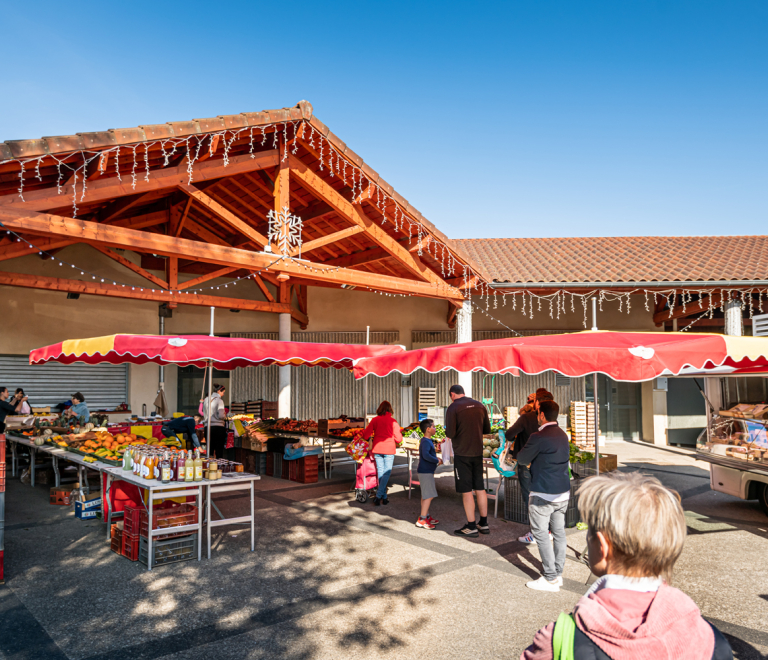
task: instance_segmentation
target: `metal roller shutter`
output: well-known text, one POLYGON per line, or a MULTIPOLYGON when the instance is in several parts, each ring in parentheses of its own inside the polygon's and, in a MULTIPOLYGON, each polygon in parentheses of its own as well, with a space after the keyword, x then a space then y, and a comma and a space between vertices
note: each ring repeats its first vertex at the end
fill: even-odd
POLYGON ((83 394, 90 410, 112 409, 129 400, 128 383, 128 365, 113 365, 109 364, 93 365, 80 364, 66 365, 55 363, 36 365, 30 365, 28 355, 1 355, 0 360, 0 386, 6 386, 12 392, 18 387, 22 387, 32 406, 53 406, 69 399, 72 393, 79 391, 83 394))

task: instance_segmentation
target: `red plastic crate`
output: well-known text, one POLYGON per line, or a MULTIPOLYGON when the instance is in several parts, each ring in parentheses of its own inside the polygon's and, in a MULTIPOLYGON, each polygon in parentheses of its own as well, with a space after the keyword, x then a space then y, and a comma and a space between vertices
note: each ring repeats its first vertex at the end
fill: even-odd
POLYGON ((144 507, 138 508, 129 505, 125 505, 123 511, 124 515, 123 522, 123 531, 128 534, 138 536, 140 528, 140 516, 144 507))
POLYGON ((289 466, 289 477, 291 481, 295 481, 301 483, 316 483, 318 480, 318 456, 307 456, 291 461, 286 461, 289 466))
POLYGON ((0 464, 5 464, 6 460, 6 442, 4 438, 0 441, 0 464))
MULTIPOLYGON (((153 519, 152 530, 169 529, 168 535, 163 538, 170 538, 172 533, 174 536, 173 528, 187 525, 197 524, 198 520, 198 508, 190 504, 185 504, 166 509, 153 509, 153 519)), ((148 515, 146 511, 141 511, 140 536, 148 537, 148 515)))
POLYGON ((122 555, 126 557, 131 561, 137 561, 139 557, 139 548, 140 536, 129 534, 124 531, 122 535, 122 555))

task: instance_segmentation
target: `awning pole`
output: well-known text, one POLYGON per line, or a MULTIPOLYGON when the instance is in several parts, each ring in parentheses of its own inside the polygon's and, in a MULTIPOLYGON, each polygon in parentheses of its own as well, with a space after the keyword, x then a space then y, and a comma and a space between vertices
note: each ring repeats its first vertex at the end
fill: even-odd
POLYGON ((595 407, 594 417, 595 437, 595 453, 596 473, 598 476, 600 472, 599 463, 599 408, 598 385, 598 374, 593 372, 594 407, 595 407))
MULTIPOLYGON (((368 381, 367 376, 364 379, 364 413, 363 417, 366 418, 368 413, 368 381)), ((370 326, 366 326, 366 345, 369 345, 370 337, 370 326)))
MULTIPOLYGON (((206 430, 206 453, 210 458, 211 452, 211 427, 212 405, 212 391, 213 369, 213 362, 212 358, 209 362, 209 366, 208 399, 207 432, 206 430)), ((212 305, 211 309, 210 324, 210 336, 214 337, 214 315, 215 309, 212 305)))
MULTIPOLYGON (((209 457, 211 454, 211 427, 212 405, 212 390, 213 368, 213 360, 209 360, 210 370, 208 388, 208 408, 206 440, 206 452, 209 457)), ((221 456, 216 458, 222 458, 221 456)))
MULTIPOLYGON (((599 475, 599 407, 598 384, 598 375, 595 371, 593 375, 594 405, 595 447, 595 452, 596 474, 599 475)), ((593 296, 592 299, 592 312, 593 322, 592 331, 597 331, 597 298, 593 296)))

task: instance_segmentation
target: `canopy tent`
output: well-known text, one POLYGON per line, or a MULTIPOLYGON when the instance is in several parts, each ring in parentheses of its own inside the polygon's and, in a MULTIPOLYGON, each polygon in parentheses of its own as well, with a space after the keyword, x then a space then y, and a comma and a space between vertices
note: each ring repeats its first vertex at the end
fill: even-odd
MULTIPOLYGON (((662 376, 699 375, 724 375, 742 373, 768 372, 768 338, 741 337, 713 334, 618 332, 594 330, 576 333, 508 338, 434 347, 355 361, 353 372, 357 379, 371 374, 382 377, 396 371, 406 375, 420 369, 433 373, 452 369, 461 372, 485 371, 489 373, 536 374, 551 370, 570 377, 581 377, 592 373, 595 380, 595 410, 597 415, 597 374, 602 373, 615 380, 633 382, 647 381, 662 376)), ((595 421, 595 465, 599 474, 599 423, 595 421)))
MULTIPOLYGON (((195 366, 210 369, 208 396, 210 400, 213 369, 231 370, 237 367, 279 365, 301 365, 351 369, 355 359, 405 353, 405 347, 397 345, 374 345, 332 344, 216 337, 209 335, 190 335, 182 336, 117 334, 86 339, 68 340, 30 351, 30 364, 41 364, 47 362, 99 364, 105 362, 116 364, 130 363, 135 364, 157 363, 163 365, 195 366)), ((210 438, 210 419, 209 415, 206 438, 210 438)))
POLYGON ((155 363, 164 365, 195 366, 203 368, 211 366, 221 370, 230 370, 237 367, 279 365, 301 365, 351 369, 355 359, 393 355, 405 352, 405 347, 397 345, 368 345, 312 343, 241 338, 226 338, 202 335, 141 335, 117 334, 102 337, 68 340, 30 351, 30 364, 40 364, 53 361, 68 364, 79 362, 88 364, 109 363, 116 364, 129 363, 136 364, 155 363))
POLYGON ((720 375, 768 372, 768 338, 742 337, 704 333, 586 331, 575 333, 498 339, 435 347, 382 356, 356 360, 353 371, 356 379, 371 374, 382 377, 395 371, 409 375, 419 368, 432 373, 454 369, 460 372, 484 371, 489 373, 536 374, 551 370, 570 377, 580 377, 600 372, 617 381, 637 382, 646 381, 662 376, 699 375, 720 375))

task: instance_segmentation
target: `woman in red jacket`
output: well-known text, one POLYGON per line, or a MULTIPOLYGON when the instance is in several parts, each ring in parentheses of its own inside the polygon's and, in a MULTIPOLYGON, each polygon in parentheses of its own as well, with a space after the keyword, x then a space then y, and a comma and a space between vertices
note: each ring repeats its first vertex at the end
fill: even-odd
POLYGON ((364 439, 369 440, 373 435, 373 439, 369 443, 369 449, 376 463, 378 478, 378 487, 373 505, 388 504, 388 500, 386 495, 387 487, 393 465, 396 448, 401 444, 403 440, 399 424, 394 418, 391 404, 387 401, 383 401, 377 409, 377 415, 366 428, 363 434, 364 439))

